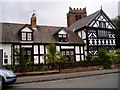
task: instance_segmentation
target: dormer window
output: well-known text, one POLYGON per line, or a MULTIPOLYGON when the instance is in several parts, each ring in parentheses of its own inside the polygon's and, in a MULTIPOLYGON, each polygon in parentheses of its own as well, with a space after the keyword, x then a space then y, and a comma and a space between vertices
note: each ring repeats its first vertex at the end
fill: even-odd
POLYGON ((21 35, 22 41, 32 41, 33 40, 32 33, 33 32, 22 32, 21 35))
POLYGON ((30 28, 27 24, 19 30, 20 36, 20 40, 23 41, 33 41, 33 30, 34 29, 30 28))
POLYGON ((65 28, 63 28, 63 27, 59 29, 54 35, 54 36, 58 41, 59 42, 67 42, 68 40, 68 33, 65 28))
POLYGON ((59 42, 67 42, 68 40, 68 35, 66 34, 58 34, 59 42))

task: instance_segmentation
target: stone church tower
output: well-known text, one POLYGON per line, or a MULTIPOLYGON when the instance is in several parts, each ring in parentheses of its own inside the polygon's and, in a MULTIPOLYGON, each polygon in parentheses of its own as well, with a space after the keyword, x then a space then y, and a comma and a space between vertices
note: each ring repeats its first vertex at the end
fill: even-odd
POLYGON ((87 16, 86 11, 86 7, 82 9, 80 8, 81 9, 75 8, 72 9, 70 6, 69 8, 69 12, 67 14, 67 23, 68 27, 75 22, 80 19, 87 16))

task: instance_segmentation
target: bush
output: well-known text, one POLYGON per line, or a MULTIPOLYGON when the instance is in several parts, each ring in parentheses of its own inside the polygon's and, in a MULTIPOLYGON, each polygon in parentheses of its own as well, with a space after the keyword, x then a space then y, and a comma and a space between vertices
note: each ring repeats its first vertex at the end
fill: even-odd
POLYGON ((42 72, 47 71, 48 67, 46 66, 42 66, 44 67, 40 68, 40 71, 44 71, 42 72))
POLYGON ((89 61, 93 59, 93 57, 91 53, 88 53, 86 57, 87 60, 89 61))
POLYGON ((99 49, 98 52, 98 60, 102 60, 103 62, 103 67, 106 69, 110 68, 110 66, 112 63, 110 59, 110 56, 106 53, 108 52, 102 49, 99 49))
POLYGON ((10 65, 5 67, 7 68, 5 69, 11 70, 15 72, 16 72, 16 66, 10 65))

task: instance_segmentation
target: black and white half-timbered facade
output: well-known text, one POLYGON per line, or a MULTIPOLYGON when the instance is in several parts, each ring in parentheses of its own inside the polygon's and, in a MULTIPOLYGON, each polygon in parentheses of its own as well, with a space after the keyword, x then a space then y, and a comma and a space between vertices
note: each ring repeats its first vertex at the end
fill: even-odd
POLYGON ((115 40, 115 32, 117 29, 117 27, 104 12, 102 9, 100 10, 99 10, 96 12, 92 14, 77 21, 70 26, 77 35, 79 35, 80 39, 81 37, 82 39, 85 43, 86 44, 85 49, 85 53, 87 54, 88 52, 95 56, 96 56, 99 49, 110 50, 116 49, 115 48, 116 45, 115 40))
POLYGON ((59 51, 64 55, 69 58, 70 61, 74 61, 76 62, 81 60, 85 60, 85 57, 87 54, 88 51, 94 55, 96 55, 99 48, 103 48, 109 50, 113 48, 115 48, 115 31, 117 28, 117 27, 109 18, 103 11, 102 9, 88 16, 85 15, 85 17, 81 18, 74 23, 72 24, 68 27, 62 27, 48 26, 36 25, 36 21, 37 19, 34 13, 33 14, 31 18, 31 24, 26 24, 6 23, 1 23, 2 27, 2 38, 0 42, 2 43, 3 55, 3 65, 13 65, 18 64, 17 59, 16 61, 17 56, 14 52, 14 49, 19 48, 21 53, 21 49, 24 48, 24 52, 23 52, 28 62, 32 62, 35 64, 46 63, 43 59, 43 55, 47 53, 46 45, 47 45, 53 42, 57 45, 56 47, 58 51, 59 51), (72 56, 72 60, 71 58, 72 56))
POLYGON ((2 23, 2 39, 3 57, 3 63, 4 65, 11 64, 13 65, 18 64, 17 59, 16 61, 17 55, 13 52, 16 48, 19 49, 21 53, 22 52, 21 49, 24 48, 24 54, 26 58, 27 61, 28 59, 28 62, 32 62, 35 64, 45 63, 45 61, 43 59, 43 55, 47 53, 46 45, 48 45, 53 42, 54 43, 57 45, 56 47, 58 51, 61 51, 63 55, 68 56, 66 57, 70 58, 68 59, 76 62, 77 61, 83 60, 85 59, 84 48, 85 44, 81 38, 73 32, 67 27, 60 27, 46 26, 36 25, 36 18, 34 13, 31 19, 31 25, 25 24, 27 25, 23 24, 7 23, 2 23), (71 58, 72 56, 72 60, 71 58))

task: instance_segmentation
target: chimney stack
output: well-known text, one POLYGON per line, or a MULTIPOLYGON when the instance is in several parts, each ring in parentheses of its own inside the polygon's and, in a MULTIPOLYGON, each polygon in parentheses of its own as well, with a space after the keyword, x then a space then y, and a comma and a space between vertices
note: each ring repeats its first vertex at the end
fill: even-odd
POLYGON ((36 22, 36 17, 34 12, 31 18, 31 28, 35 30, 37 29, 36 22))

